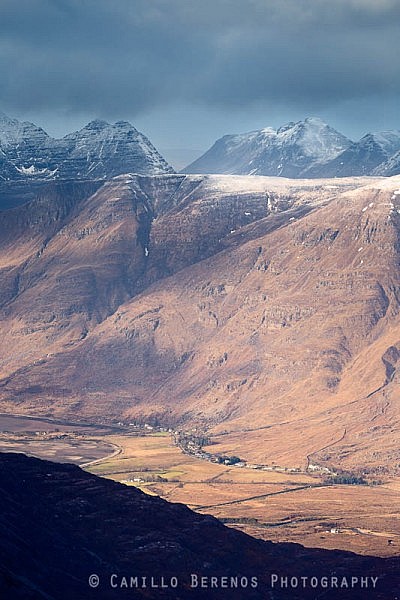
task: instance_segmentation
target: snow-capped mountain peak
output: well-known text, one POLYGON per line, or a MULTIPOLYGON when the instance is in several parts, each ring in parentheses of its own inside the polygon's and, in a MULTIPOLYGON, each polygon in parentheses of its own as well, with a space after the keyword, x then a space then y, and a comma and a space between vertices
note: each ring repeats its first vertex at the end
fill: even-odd
POLYGON ((60 139, 53 139, 42 129, 31 123, 8 118, 4 113, 0 113, 0 179, 6 180, 34 178, 97 178, 104 179, 128 172, 149 175, 153 175, 173 172, 173 170, 162 157, 148 139, 127 121, 121 121, 111 124, 104 120, 98 119, 93 120, 80 130, 67 135, 60 139))
POLYGON ((225 136, 216 142, 212 148, 196 161, 186 168, 184 172, 199 173, 218 173, 267 175, 293 177, 300 177, 310 165, 326 161, 336 156, 351 144, 351 141, 318 118, 309 117, 303 121, 287 123, 276 130, 270 127, 244 134, 225 136))
POLYGON ((202 156, 183 170, 187 173, 197 173, 282 176, 292 178, 317 178, 371 175, 394 175, 400 172, 400 131, 392 130, 365 134, 358 142, 353 142, 317 117, 308 117, 302 121, 286 123, 276 130, 270 127, 242 134, 228 135, 221 138, 202 156))

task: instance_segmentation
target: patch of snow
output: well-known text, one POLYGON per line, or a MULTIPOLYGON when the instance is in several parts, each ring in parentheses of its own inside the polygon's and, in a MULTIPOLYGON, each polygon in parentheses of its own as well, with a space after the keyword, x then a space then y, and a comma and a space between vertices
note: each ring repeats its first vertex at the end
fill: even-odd
POLYGON ((19 167, 15 167, 17 171, 24 175, 31 176, 39 176, 41 175, 52 176, 56 173, 58 169, 52 170, 45 168, 41 169, 37 169, 34 165, 30 165, 29 167, 23 167, 25 166, 19 167))
POLYGON ((261 132, 267 135, 276 135, 276 130, 271 127, 267 127, 262 129, 261 128, 261 132))
MULTIPOLYGON (((192 177, 198 177, 198 180, 203 182, 204 187, 209 187, 213 191, 242 193, 244 194, 259 193, 263 192, 268 193, 268 187, 271 183, 271 178, 262 176, 242 175, 210 175, 205 177, 204 175, 190 176, 192 177)), ((284 185, 286 180, 275 178, 272 180, 280 185, 284 185)))
POLYGON ((17 170, 21 173, 27 175, 32 175, 36 173, 36 170, 33 164, 29 167, 16 167, 17 170))
POLYGON ((400 187, 399 189, 400 181, 400 175, 395 175, 391 177, 380 177, 375 181, 369 185, 365 186, 365 189, 370 189, 377 190, 375 189, 384 190, 390 190, 394 195, 393 187, 398 188, 394 191, 400 192, 400 187))

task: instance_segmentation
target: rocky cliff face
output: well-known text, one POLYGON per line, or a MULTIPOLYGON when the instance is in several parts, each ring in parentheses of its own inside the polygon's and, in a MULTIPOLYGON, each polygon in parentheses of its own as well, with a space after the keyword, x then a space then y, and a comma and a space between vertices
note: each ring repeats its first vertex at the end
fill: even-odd
POLYGON ((173 172, 173 170, 160 155, 148 139, 128 122, 120 121, 112 125, 104 121, 94 120, 81 130, 56 140, 47 135, 45 131, 31 123, 18 121, 0 113, 0 181, 24 181, 58 179, 106 179, 122 173, 132 172, 149 175, 173 172))
POLYGON ((316 592, 310 585, 303 589, 272 588, 271 575, 295 577, 342 578, 379 577, 375 589, 334 589, 318 588, 326 599, 367 599, 385 600, 396 593, 398 578, 399 559, 381 559, 342 552, 308 549, 296 544, 275 544, 258 540, 223 525, 214 518, 194 513, 183 505, 171 504, 115 482, 90 475, 71 465, 60 465, 16 454, 0 454, 0 489, 2 498, 0 550, 0 592, 4 598, 16 600, 59 600, 75 598, 82 600, 99 597, 106 599, 120 598, 125 595, 141 598, 178 600, 195 599, 243 599, 313 599, 316 592), (98 575, 98 587, 89 587, 89 576, 98 575), (204 577, 203 586, 195 585, 193 576, 204 577), (217 586, 211 586, 211 577, 216 578, 217 586))

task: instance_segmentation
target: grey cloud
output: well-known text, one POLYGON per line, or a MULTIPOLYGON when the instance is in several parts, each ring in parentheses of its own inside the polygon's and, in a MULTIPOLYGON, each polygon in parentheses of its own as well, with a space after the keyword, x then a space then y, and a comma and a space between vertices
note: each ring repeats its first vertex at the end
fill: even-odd
POLYGON ((2 0, 0 8, 0 106, 5 110, 63 110, 92 113, 102 116, 138 115, 169 103, 197 103, 212 107, 245 107, 257 103, 279 103, 284 106, 303 106, 308 110, 354 99, 398 94, 400 90, 400 64, 396 57, 400 25, 400 3, 396 0, 278 0, 163 0, 19 0, 2 0))

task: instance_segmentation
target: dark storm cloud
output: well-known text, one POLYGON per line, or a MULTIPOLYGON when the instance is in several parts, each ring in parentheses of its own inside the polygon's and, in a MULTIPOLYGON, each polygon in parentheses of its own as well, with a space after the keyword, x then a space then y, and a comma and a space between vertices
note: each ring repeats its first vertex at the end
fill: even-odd
POLYGON ((328 107, 338 102, 360 98, 396 95, 400 90, 400 62, 396 59, 400 28, 400 3, 396 0, 180 0, 18 0, 1 0, 0 7, 0 105, 3 109, 44 111, 57 109, 106 115, 138 114, 169 103, 197 103, 209 106, 244 107, 256 103, 277 103, 310 109, 328 107))

